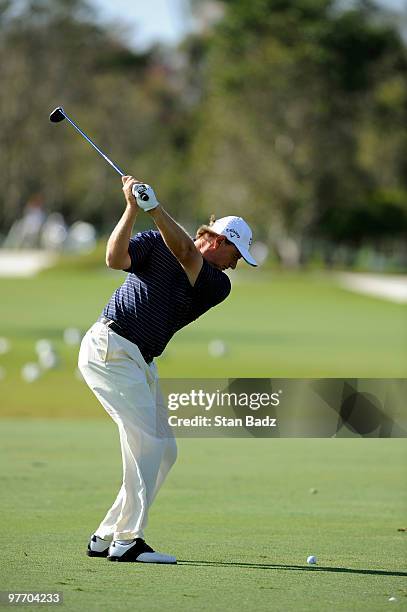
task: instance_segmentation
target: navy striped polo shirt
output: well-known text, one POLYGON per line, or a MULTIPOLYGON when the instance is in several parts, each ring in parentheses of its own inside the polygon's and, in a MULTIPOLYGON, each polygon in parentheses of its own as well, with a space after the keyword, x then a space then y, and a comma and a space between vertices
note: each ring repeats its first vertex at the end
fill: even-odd
POLYGON ((204 258, 202 268, 193 287, 180 263, 169 249, 158 231, 149 230, 138 234, 131 238, 128 251, 131 259, 131 267, 127 270, 128 274, 125 281, 114 293, 103 311, 104 316, 115 321, 120 327, 127 339, 136 344, 147 362, 160 355, 171 338, 177 331, 196 319, 212 307, 220 303, 229 295, 231 288, 230 280, 226 274, 211 265, 204 258))

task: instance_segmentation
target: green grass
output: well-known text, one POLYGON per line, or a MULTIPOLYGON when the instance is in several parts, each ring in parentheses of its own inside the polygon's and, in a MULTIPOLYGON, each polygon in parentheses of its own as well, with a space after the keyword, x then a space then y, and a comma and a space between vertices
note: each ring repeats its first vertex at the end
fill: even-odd
MULTIPOLYGON (((84 555, 87 539, 115 497, 121 481, 120 454, 117 431, 84 383, 74 378, 78 348, 64 345, 62 337, 65 327, 89 328, 124 275, 99 268, 99 255, 81 261, 63 260, 58 267, 32 279, 1 279, 0 334, 11 340, 11 352, 0 356, 0 365, 6 373, 0 388, 0 444, 0 506, 4 533, 0 566, 0 590, 63 590, 66 610, 255 610, 383 610, 392 605, 387 598, 396 596, 398 609, 406 606, 405 576, 398 575, 406 567, 405 533, 396 530, 406 526, 405 451, 404 440, 294 439, 180 439, 180 459, 150 514, 148 540, 159 549, 177 555, 181 562, 175 567, 111 564, 103 559, 89 559, 84 555), (39 338, 52 339, 60 355, 62 365, 29 385, 19 376, 24 363, 37 360, 34 345, 39 338), (316 567, 308 567, 305 558, 314 553, 320 561, 316 567), (309 488, 319 489, 316 495, 309 494, 309 488)), ((162 377, 226 378, 231 377, 405 377, 407 367, 405 307, 339 290, 329 275, 249 271, 235 275, 231 298, 176 335, 158 366, 162 377), (208 342, 217 337, 227 344, 227 354, 218 360, 208 356, 208 342)))
MULTIPOLYGON (((161 377, 298 377, 405 377, 407 370, 407 331, 405 306, 350 293, 337 287, 332 277, 316 273, 302 274, 252 270, 237 273, 233 281, 233 291, 228 300, 176 334, 164 356, 157 361, 161 377), (219 337, 226 343, 227 354, 217 359, 208 356, 208 341, 219 337)), ((100 411, 86 387, 74 377, 78 348, 65 346, 61 337, 66 327, 79 327, 85 331, 95 320, 115 288, 121 283, 125 275, 96 267, 92 264, 77 271, 64 262, 58 268, 31 279, 1 279, 0 285, 3 298, 0 304, 0 335, 10 339, 13 348, 7 355, 0 355, 0 366, 7 372, 4 380, 0 381, 2 401, 0 407, 2 416, 76 416, 81 417, 98 416, 100 411), (41 338, 53 340, 61 356, 61 368, 47 373, 37 382, 31 385, 22 382, 20 372, 24 363, 36 360, 35 341, 41 338)))
POLYGON ((88 537, 115 497, 121 477, 119 444, 115 426, 106 418, 102 421, 2 421, 0 431, 0 476, 2 487, 0 506, 3 523, 2 555, 0 561, 0 590, 63 590, 65 601, 64 610, 114 611, 125 610, 322 610, 365 611, 387 610, 391 595, 397 598, 396 609, 405 609, 407 602, 406 576, 399 575, 406 569, 406 533, 397 530, 406 526, 405 445, 403 440, 302 440, 228 439, 224 440, 180 439, 180 457, 151 512, 147 539, 160 550, 178 555, 178 566, 145 566, 138 564, 112 564, 104 559, 90 559, 84 555, 88 537), (308 554, 316 554, 319 565, 310 568, 305 562, 308 554), (314 496, 309 493, 311 486, 319 491, 314 496))

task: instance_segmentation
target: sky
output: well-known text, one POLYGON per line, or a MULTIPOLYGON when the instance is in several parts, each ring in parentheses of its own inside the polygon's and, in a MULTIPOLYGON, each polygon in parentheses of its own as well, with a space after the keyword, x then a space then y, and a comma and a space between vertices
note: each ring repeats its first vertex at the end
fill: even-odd
POLYGON ((157 41, 172 44, 177 43, 182 37, 188 27, 188 0, 89 0, 90 4, 96 8, 101 20, 107 19, 127 23, 131 45, 144 50, 157 41))
MULTIPOLYGON (((156 42, 161 42, 171 44, 177 43, 191 24, 191 18, 188 12, 188 0, 88 0, 96 9, 99 17, 102 21, 106 19, 126 23, 130 45, 143 51, 156 42)), ((407 11, 407 0, 377 0, 379 4, 391 9, 402 11, 407 11)))

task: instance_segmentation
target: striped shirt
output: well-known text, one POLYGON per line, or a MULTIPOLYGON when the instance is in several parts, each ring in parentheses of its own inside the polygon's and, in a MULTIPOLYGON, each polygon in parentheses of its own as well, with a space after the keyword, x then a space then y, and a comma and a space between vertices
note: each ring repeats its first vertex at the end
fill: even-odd
POLYGON ((195 283, 192 287, 184 270, 173 253, 169 250, 159 232, 150 230, 142 232, 131 238, 128 251, 131 259, 131 267, 127 270, 128 274, 125 281, 114 293, 103 311, 103 315, 117 323, 127 339, 136 344, 147 362, 160 355, 171 338, 177 331, 196 319, 212 307, 220 303, 229 295, 231 288, 228 276, 208 263, 205 259, 195 283))

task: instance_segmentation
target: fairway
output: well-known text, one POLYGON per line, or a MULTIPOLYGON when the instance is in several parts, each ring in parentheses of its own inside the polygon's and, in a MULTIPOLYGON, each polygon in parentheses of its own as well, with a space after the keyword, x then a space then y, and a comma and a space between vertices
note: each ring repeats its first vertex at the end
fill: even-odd
MULTIPOLYGON (((110 563, 104 559, 90 559, 84 554, 88 539, 114 498, 121 483, 120 449, 116 429, 82 380, 75 375, 78 347, 64 344, 63 333, 68 326, 87 330, 125 275, 102 268, 75 270, 55 268, 33 279, 2 279, 1 334, 10 341, 10 351, 0 356, 0 365, 6 373, 1 381, 0 436, 2 493, 0 505, 8 533, 0 563, 1 590, 63 591, 65 610, 264 610, 386 610, 395 596, 399 608, 407 603, 405 539, 406 490, 405 483, 406 450, 404 440, 318 439, 179 439, 179 460, 151 511, 147 539, 150 544, 179 558, 178 566, 150 566, 110 563), (52 341, 59 355, 59 365, 29 385, 20 378, 23 364, 37 360, 35 344, 40 338, 52 341), (305 562, 309 554, 317 555, 318 565, 310 567, 305 562)), ((156 361, 162 378, 259 377, 404 377, 407 365, 405 306, 353 294, 339 288, 332 277, 318 273, 284 273, 258 270, 233 274, 231 298, 176 335, 164 356, 156 361), (221 339, 227 349, 224 356, 215 359, 208 354, 208 342, 221 339)))
MULTIPOLYGON (((407 330, 405 305, 350 293, 338 287, 332 277, 318 273, 286 273, 256 270, 236 273, 232 276, 233 290, 226 302, 176 334, 165 353, 157 362, 161 378, 278 377, 308 378, 321 377, 404 377, 407 370, 407 330), (218 358, 210 357, 207 344, 214 339, 222 340, 226 348, 225 354, 218 358)), ((83 382, 75 377, 78 347, 64 345, 63 330, 69 327, 80 328, 83 332, 95 321, 114 290, 124 280, 124 273, 109 271, 102 267, 91 270, 56 269, 32 279, 1 279, 2 294, 8 297, 0 303, 0 334, 11 341, 11 352, 0 356, 0 365, 5 371, 4 379, 0 381, 3 399, 0 409, 1 416, 18 417, 99 417, 103 413, 83 382), (35 342, 44 338, 53 341, 60 357, 59 368, 47 372, 37 381, 30 385, 21 381, 21 369, 25 363, 36 361, 35 342)))
POLYGON ((149 566, 113 563, 84 556, 88 537, 110 504, 120 484, 119 446, 115 426, 107 419, 97 422, 53 421, 17 422, 5 420, 1 424, 1 513, 8 523, 1 561, 1 590, 63 591, 65 610, 262 610, 385 610, 390 606, 389 597, 397 597, 397 609, 406 609, 406 533, 397 530, 405 526, 405 443, 400 440, 180 440, 180 459, 151 513, 147 539, 159 549, 178 555, 178 566, 149 566), (305 561, 309 554, 317 555, 318 565, 310 568, 305 561))

